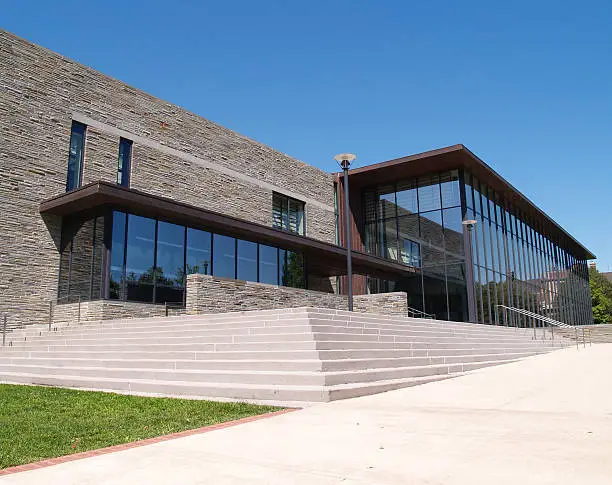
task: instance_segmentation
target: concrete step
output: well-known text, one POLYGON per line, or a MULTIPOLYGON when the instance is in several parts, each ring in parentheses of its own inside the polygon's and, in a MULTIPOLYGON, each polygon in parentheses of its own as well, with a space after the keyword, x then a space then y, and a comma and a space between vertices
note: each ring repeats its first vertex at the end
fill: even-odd
POLYGON ((546 341, 534 340, 529 330, 354 313, 306 308, 269 311, 95 322, 61 327, 51 332, 38 328, 32 333, 25 332, 9 346, 0 350, 0 380, 113 390, 120 392, 145 393, 259 401, 289 402, 323 401, 403 387, 459 374, 483 367, 509 362, 566 346, 567 340, 546 341))
POLYGON ((455 342, 459 336, 464 342, 479 343, 523 342, 524 338, 517 335, 512 335, 493 337, 473 335, 467 336, 460 336, 448 334, 420 334, 415 336, 395 335, 390 335, 379 333, 365 333, 347 332, 343 329, 333 332, 318 332, 318 327, 310 331, 294 332, 287 333, 283 332, 251 335, 232 335, 176 336, 160 336, 156 334, 138 334, 114 336, 85 334, 76 336, 57 335, 53 336, 45 336, 32 340, 21 342, 16 342, 11 346, 23 346, 30 345, 34 342, 38 345, 94 345, 103 342, 110 345, 115 344, 151 344, 210 343, 214 344, 223 343, 289 342, 298 341, 348 341, 371 342, 412 342, 429 343, 433 342, 442 343, 455 342))
POLYGON ((217 336, 255 335, 263 335, 279 333, 302 333, 306 332, 329 333, 378 334, 413 337, 426 336, 460 336, 486 338, 523 337, 522 333, 513 329, 509 331, 505 330, 500 332, 482 332, 472 329, 444 329, 433 326, 414 328, 407 326, 403 328, 393 327, 388 328, 376 326, 348 325, 338 325, 331 321, 313 321, 304 324, 301 320, 294 324, 282 326, 235 326, 224 328, 210 328, 205 324, 187 324, 181 327, 175 326, 170 328, 157 326, 153 327, 138 327, 126 326, 122 328, 86 328, 64 329, 54 332, 49 332, 34 336, 45 338, 92 338, 92 336, 109 338, 118 337, 135 337, 144 336, 172 337, 187 336, 194 337, 217 336))
POLYGON ((103 359, 80 357, 65 358, 53 356, 49 357, 0 357, 0 365, 53 367, 58 368, 84 367, 183 370, 241 370, 294 371, 345 371, 400 367, 415 367, 431 365, 450 364, 517 359, 533 355, 533 353, 502 353, 492 354, 428 357, 397 357, 362 359, 342 359, 336 360, 302 359, 295 358, 282 360, 266 359, 262 357, 258 359, 198 359, 157 359, 153 358, 127 359, 123 358, 103 359))
POLYGON ((127 380, 112 378, 102 378, 92 379, 83 377, 64 375, 43 375, 19 373, 4 373, 0 378, 5 382, 55 386, 81 389, 108 390, 124 393, 159 396, 176 396, 207 399, 224 399, 269 404, 300 406, 304 404, 350 398, 417 385, 453 377, 461 374, 429 376, 424 378, 409 378, 362 384, 347 384, 327 387, 319 386, 271 386, 243 385, 220 383, 198 383, 177 381, 127 380))
POLYGON ((522 342, 466 342, 462 341, 454 342, 403 342, 371 341, 307 341, 242 342, 238 343, 108 343, 101 341, 95 344, 85 344, 75 341, 71 341, 49 345, 32 342, 17 346, 7 347, 2 351, 8 353, 16 351, 39 351, 56 352, 78 350, 91 352, 108 351, 191 351, 196 352, 211 351, 270 351, 293 350, 322 350, 395 349, 418 350, 443 349, 541 349, 560 348, 549 342, 542 343, 528 340, 522 342))
POLYGON ((386 320, 378 321, 374 319, 358 320, 360 319, 342 320, 326 318, 316 318, 308 314, 301 315, 297 314, 290 319, 260 319, 228 320, 219 322, 202 319, 182 317, 174 320, 152 319, 144 320, 138 319, 123 321, 94 322, 82 325, 74 325, 58 328, 58 332, 73 333, 88 331, 94 328, 101 332, 123 330, 148 332, 149 331, 169 331, 183 329, 227 330, 251 328, 281 327, 303 325, 309 322, 315 325, 326 325, 373 329, 425 331, 449 331, 496 335, 511 332, 521 332, 531 330, 485 325, 442 322, 437 321, 401 320, 386 320))

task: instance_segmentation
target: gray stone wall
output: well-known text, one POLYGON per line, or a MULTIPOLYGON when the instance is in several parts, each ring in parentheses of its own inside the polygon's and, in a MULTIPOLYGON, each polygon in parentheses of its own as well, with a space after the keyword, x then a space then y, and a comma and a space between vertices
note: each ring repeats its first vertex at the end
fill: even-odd
POLYGON ((370 294, 358 295, 354 295, 353 302, 354 311, 366 313, 395 314, 393 315, 408 315, 407 293, 403 292, 392 292, 388 293, 370 294))
MULTIPOLYGON (((76 324, 104 320, 128 318, 137 318, 160 317, 166 316, 166 309, 164 305, 158 305, 145 303, 104 300, 93 300, 91 301, 82 301, 80 304, 75 302, 55 305, 53 307, 52 320, 53 324, 76 324)), ((176 308, 169 308, 167 314, 171 316, 184 314, 184 309, 176 308)))
MULTIPOLYGON (((192 274, 187 277, 186 314, 213 313, 218 313, 249 310, 259 310, 298 307, 308 306, 343 310, 347 308, 347 296, 323 292, 227 279, 198 274, 192 274)), ((354 312, 388 314, 407 316, 407 294, 402 292, 384 294, 360 295, 354 297, 354 312)))
POLYGON ((57 298, 61 221, 59 217, 40 217, 39 202, 65 192, 70 129, 73 120, 84 122, 87 128, 83 173, 83 183, 101 180, 115 182, 119 140, 121 136, 133 140, 132 187, 271 226, 271 192, 277 191, 304 201, 306 205, 306 228, 308 236, 330 242, 334 242, 333 179, 331 175, 187 111, 6 32, 0 30, 0 221, 0 312, 8 312, 11 320, 25 324, 43 322, 48 318, 48 300, 57 298))

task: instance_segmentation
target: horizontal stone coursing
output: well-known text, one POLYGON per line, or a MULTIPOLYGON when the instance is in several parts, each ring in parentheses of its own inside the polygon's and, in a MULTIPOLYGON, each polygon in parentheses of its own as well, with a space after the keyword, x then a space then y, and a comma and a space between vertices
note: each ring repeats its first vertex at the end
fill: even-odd
MULTIPOLYGON (((52 312, 52 320, 53 324, 71 324, 113 319, 159 317, 166 316, 166 306, 146 303, 105 300, 94 300, 92 301, 85 301, 54 305, 52 312)), ((179 315, 184 313, 184 309, 178 308, 168 308, 168 315, 179 315)))
MULTIPOLYGON (((251 282, 218 278, 212 276, 197 274, 187 276, 186 314, 234 312, 234 311, 275 309, 308 306, 343 310, 347 309, 347 297, 343 295, 251 282)), ((407 315, 407 294, 402 292, 371 295, 359 295, 354 297, 354 312, 402 315, 407 315)))

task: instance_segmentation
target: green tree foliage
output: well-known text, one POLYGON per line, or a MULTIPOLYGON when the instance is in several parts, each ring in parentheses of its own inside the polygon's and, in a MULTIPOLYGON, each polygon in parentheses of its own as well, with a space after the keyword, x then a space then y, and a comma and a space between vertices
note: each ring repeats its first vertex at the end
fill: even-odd
POLYGON ((594 321, 595 324, 612 324, 612 283, 608 280, 595 268, 591 267, 589 270, 590 288, 591 292, 594 321))

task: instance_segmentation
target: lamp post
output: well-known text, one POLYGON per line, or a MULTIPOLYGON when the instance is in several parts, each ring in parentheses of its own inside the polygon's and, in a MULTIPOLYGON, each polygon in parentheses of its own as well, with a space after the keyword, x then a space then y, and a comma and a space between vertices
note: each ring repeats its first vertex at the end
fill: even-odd
POLYGON ((474 227, 477 223, 477 220, 463 220, 462 224, 468 231, 463 233, 465 234, 464 243, 466 254, 470 254, 467 260, 466 269, 466 273, 468 289, 467 293, 468 299, 468 319, 473 322, 477 322, 477 316, 478 314, 476 306, 476 301, 474 297, 475 286, 474 283, 474 257, 472 249, 472 232, 474 227))
POLYGON ((353 311, 352 269, 352 255, 350 223, 349 208, 349 191, 348 172, 351 162, 356 159, 356 155, 348 153, 342 153, 335 156, 334 159, 339 163, 343 170, 344 199, 345 205, 344 209, 345 215, 345 237, 347 252, 347 278, 348 308, 349 311, 353 311))

